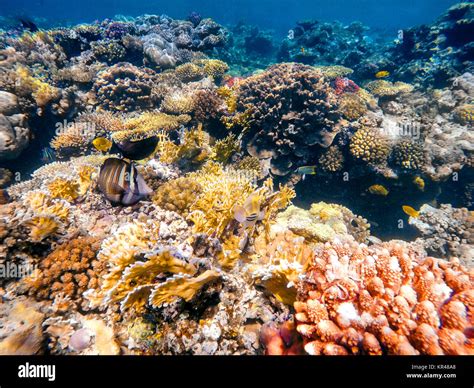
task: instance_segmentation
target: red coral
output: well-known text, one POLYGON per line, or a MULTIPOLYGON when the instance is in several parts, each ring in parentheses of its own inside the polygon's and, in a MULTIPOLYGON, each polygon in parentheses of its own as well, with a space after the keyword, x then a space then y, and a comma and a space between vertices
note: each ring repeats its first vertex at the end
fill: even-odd
POLYGON ((338 96, 344 93, 354 93, 358 91, 360 87, 354 82, 351 80, 345 77, 337 77, 334 82, 334 86, 335 92, 338 96))

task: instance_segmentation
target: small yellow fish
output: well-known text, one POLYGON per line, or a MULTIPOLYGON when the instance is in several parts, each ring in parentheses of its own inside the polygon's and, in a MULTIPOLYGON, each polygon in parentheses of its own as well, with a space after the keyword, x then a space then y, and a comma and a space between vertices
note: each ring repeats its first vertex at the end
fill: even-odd
POLYGON ((425 186, 425 182, 421 177, 417 176, 413 179, 413 183, 422 191, 424 191, 425 186))
POLYGON ((416 218, 418 217, 420 213, 412 207, 407 205, 403 205, 402 208, 405 213, 410 216, 414 218, 416 218))
POLYGON ((316 175, 316 166, 301 166, 295 170, 296 173, 302 176, 302 180, 305 180, 305 176, 308 175, 316 175))
POLYGON ((104 152, 108 152, 112 146, 112 142, 108 139, 104 137, 98 137, 92 141, 93 146, 99 151, 104 152))
POLYGON ((377 195, 386 196, 390 193, 389 192, 383 185, 376 184, 369 187, 368 190, 371 194, 377 195))
POLYGON ((385 78, 389 76, 391 74, 387 71, 380 71, 375 74, 376 79, 377 78, 385 78))
POLYGON ((305 54, 305 48, 303 47, 301 47, 301 53, 304 54, 305 54))

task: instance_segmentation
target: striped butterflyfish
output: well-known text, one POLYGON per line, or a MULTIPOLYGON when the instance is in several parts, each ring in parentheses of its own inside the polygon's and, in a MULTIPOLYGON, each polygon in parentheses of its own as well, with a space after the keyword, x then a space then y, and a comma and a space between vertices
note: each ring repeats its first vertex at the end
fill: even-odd
POLYGON ((153 154, 157 146, 158 142, 158 136, 152 136, 147 138, 139 140, 126 140, 119 142, 114 141, 113 144, 112 152, 119 151, 124 158, 131 160, 141 160, 146 158, 153 154))
POLYGON ((105 160, 101 168, 98 181, 98 185, 100 190, 110 202, 116 205, 130 206, 136 203, 142 199, 150 195, 152 191, 148 186, 141 175, 138 173, 134 164, 121 159, 111 157, 105 160))

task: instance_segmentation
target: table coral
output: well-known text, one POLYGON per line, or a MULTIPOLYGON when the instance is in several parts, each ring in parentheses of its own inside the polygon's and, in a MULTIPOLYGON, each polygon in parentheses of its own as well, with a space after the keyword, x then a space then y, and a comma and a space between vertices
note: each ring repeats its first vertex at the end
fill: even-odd
POLYGON ((305 350, 310 354, 344 355, 349 354, 403 354, 407 355, 428 354, 473 354, 472 344, 467 333, 473 322, 473 275, 456 261, 448 262, 426 256, 409 245, 394 241, 369 247, 349 239, 325 243, 316 248, 315 255, 299 288, 298 300, 295 304, 298 332, 305 337, 305 350))
POLYGON ((397 82, 393 83, 389 81, 383 80, 376 80, 370 82, 365 86, 370 92, 376 96, 381 97, 392 97, 402 93, 410 93, 415 88, 411 85, 403 82, 397 82))

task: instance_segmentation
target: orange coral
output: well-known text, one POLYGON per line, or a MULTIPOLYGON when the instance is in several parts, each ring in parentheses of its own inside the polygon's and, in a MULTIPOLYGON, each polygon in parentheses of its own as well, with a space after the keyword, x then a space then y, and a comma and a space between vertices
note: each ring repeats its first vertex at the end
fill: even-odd
POLYGON ((473 324, 474 300, 473 275, 456 260, 449 262, 425 256, 408 245, 395 241, 369 247, 351 240, 321 244, 316 248, 315 257, 310 264, 298 293, 298 300, 294 305, 298 322, 297 331, 305 337, 305 350, 311 354, 464 354, 474 354, 472 340, 468 338, 468 330, 473 324))
POLYGON ((99 277, 106 264, 96 260, 96 254, 100 246, 100 241, 91 237, 79 237, 59 246, 40 263, 38 268, 33 275, 24 280, 30 295, 34 295, 39 299, 55 299, 56 297, 63 296, 69 297, 73 300, 81 300, 83 292, 91 288, 96 289, 99 285, 99 277))

